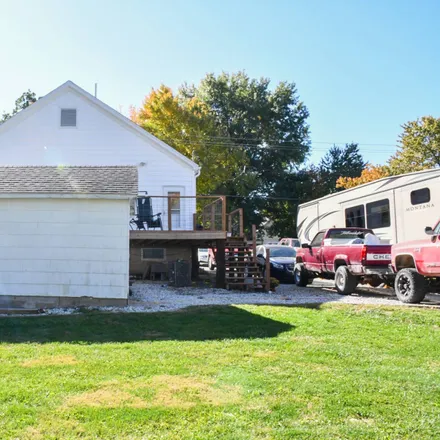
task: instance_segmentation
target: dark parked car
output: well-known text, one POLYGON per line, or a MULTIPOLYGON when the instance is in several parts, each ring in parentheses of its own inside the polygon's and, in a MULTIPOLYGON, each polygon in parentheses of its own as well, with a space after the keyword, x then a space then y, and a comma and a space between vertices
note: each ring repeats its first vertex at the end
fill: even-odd
POLYGON ((294 269, 296 261, 296 250, 291 247, 280 245, 262 245, 257 248, 257 258, 258 262, 261 266, 265 266, 266 263, 267 249, 270 249, 270 269, 271 277, 277 278, 278 280, 288 282, 294 282, 294 269))

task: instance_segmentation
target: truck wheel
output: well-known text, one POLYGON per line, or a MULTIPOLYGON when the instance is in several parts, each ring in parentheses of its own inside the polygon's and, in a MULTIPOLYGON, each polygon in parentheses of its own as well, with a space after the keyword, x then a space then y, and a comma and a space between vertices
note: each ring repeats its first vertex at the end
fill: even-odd
POLYGON ((295 284, 299 286, 300 287, 306 287, 309 283, 309 277, 308 273, 303 264, 297 264, 295 267, 294 274, 294 278, 295 284))
POLYGON ((348 295, 354 292, 357 286, 359 281, 357 277, 351 274, 346 266, 339 266, 336 271, 335 276, 335 285, 338 292, 343 295, 348 295))
POLYGON ((417 272, 417 270, 413 268, 406 268, 399 271, 396 276, 395 283, 395 293, 400 301, 406 303, 419 303, 424 299, 427 292, 427 284, 425 278, 417 272))
POLYGON ((215 268, 215 264, 213 262, 211 257, 208 257, 208 266, 209 270, 214 270, 215 268))

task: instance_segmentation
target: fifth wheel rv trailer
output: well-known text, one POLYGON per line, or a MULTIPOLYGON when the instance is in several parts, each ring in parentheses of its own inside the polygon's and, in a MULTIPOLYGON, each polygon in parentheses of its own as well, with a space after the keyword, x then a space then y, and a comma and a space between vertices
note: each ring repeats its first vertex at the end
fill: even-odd
POLYGON ((303 242, 310 242, 316 233, 320 230, 337 227, 357 227, 373 229, 375 233, 380 239, 382 243, 395 243, 423 238, 425 234, 424 230, 426 226, 434 226, 440 216, 438 209, 440 205, 440 168, 388 177, 353 188, 329 195, 300 205, 298 211, 297 230, 299 239, 303 242))

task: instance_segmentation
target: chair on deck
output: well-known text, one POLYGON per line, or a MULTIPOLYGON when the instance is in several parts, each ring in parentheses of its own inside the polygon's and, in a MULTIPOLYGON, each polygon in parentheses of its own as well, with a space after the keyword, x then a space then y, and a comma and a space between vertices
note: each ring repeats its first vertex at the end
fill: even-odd
POLYGON ((130 219, 130 227, 133 228, 133 226, 140 230, 160 228, 162 231, 163 229, 161 217, 162 213, 153 214, 152 202, 151 197, 137 197, 137 213, 136 218, 130 219), (146 223, 147 227, 144 227, 146 223))

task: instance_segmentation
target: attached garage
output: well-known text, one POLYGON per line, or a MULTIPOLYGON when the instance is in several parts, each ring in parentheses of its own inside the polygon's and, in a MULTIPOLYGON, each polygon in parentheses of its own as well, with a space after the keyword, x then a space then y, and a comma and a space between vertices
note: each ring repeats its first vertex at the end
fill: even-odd
POLYGON ((138 194, 137 168, 128 166, 107 167, 0 167, 0 305, 8 307, 63 307, 94 304, 109 305, 126 304, 128 296, 129 279, 129 236, 130 200, 138 194))

